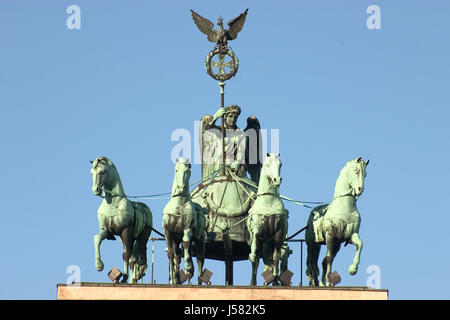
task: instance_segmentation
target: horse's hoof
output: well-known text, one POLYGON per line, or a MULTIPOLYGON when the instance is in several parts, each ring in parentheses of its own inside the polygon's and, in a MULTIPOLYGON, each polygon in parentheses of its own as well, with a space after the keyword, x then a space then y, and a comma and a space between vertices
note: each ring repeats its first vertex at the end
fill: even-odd
POLYGON ((355 275, 357 272, 358 267, 352 264, 349 268, 349 270, 348 270, 350 275, 355 275))
POLYGON ((95 266, 97 271, 103 271, 104 267, 104 265, 102 261, 98 262, 96 262, 95 266))

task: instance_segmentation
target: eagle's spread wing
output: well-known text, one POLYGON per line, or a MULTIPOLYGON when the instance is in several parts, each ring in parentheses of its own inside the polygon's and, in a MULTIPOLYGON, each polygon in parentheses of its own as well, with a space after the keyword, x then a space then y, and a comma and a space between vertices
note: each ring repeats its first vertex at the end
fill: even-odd
POLYGON ((242 13, 238 16, 228 22, 229 27, 226 31, 227 35, 227 40, 235 40, 238 34, 242 29, 247 15, 248 9, 246 9, 244 13, 242 13))
POLYGON ((195 12, 191 9, 191 11, 194 22, 198 28, 201 32, 207 35, 208 40, 212 42, 216 42, 217 41, 216 30, 214 30, 214 24, 209 20, 208 19, 201 16, 195 12))

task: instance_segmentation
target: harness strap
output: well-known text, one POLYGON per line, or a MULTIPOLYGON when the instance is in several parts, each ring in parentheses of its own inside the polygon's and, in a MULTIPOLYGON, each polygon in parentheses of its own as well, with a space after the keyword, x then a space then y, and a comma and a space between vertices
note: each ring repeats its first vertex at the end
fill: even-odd
POLYGON ((239 185, 248 196, 253 199, 253 197, 242 185, 239 181, 238 177, 229 169, 227 167, 227 169, 229 173, 239 185))
MULTIPOLYGON (((319 205, 326 204, 330 204, 326 202, 321 202, 303 201, 295 200, 290 198, 283 195, 280 195, 280 198, 297 204, 304 207, 308 208, 313 209, 314 207, 309 206, 303 203, 313 204, 317 204, 319 205)), ((256 188, 258 188, 259 187, 252 182, 242 179, 241 179, 238 177, 237 179, 250 186, 256 188)))

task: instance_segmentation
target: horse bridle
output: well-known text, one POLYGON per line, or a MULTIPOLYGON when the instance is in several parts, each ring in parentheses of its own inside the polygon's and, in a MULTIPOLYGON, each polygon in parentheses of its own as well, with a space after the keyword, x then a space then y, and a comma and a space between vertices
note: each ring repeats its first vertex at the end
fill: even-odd
MULTIPOLYGON (((338 198, 349 196, 354 196, 357 201, 358 197, 359 196, 355 195, 355 188, 353 187, 352 186, 349 192, 350 193, 346 193, 342 195, 339 195, 333 198, 333 200, 337 199, 338 198)), ((359 171, 361 174, 362 176, 362 171, 359 171)))
POLYGON ((268 192, 268 191, 272 185, 275 187, 276 189, 275 185, 273 185, 273 179, 269 176, 266 176, 267 180, 268 178, 269 185, 266 190, 262 193, 258 193, 257 196, 257 197, 259 196, 268 195, 277 196, 277 194, 275 194, 268 192))
POLYGON ((189 194, 189 193, 185 191, 187 191, 185 187, 182 192, 181 190, 181 192, 174 195, 171 195, 171 198, 173 198, 181 196, 188 196, 189 194))

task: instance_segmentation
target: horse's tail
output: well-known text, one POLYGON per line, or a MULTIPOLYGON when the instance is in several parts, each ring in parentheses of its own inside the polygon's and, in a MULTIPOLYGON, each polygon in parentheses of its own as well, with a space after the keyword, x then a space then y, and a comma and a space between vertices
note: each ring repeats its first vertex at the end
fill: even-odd
POLYGON ((132 202, 134 210, 134 224, 133 233, 136 238, 144 231, 142 230, 149 228, 150 230, 153 229, 153 222, 152 213, 150 209, 145 203, 139 202, 132 202))
POLYGON ((133 202, 133 205, 135 209, 137 214, 141 214, 143 219, 144 225, 151 228, 153 227, 153 220, 152 213, 150 209, 147 204, 140 202, 133 202))
POLYGON ((316 238, 317 227, 317 223, 314 222, 316 222, 324 216, 328 207, 327 203, 324 205, 320 205, 312 209, 308 218, 306 231, 305 232, 305 240, 307 244, 315 242, 316 238))
POLYGON ((314 239, 314 228, 313 224, 314 218, 314 210, 315 209, 311 210, 307 223, 305 233, 305 240, 307 244, 310 244, 314 239))
POLYGON ((208 214, 208 210, 204 208, 198 204, 194 202, 192 202, 192 204, 193 208, 196 213, 197 217, 197 226, 194 233, 195 238, 199 240, 203 240, 206 236, 206 215, 208 214))

